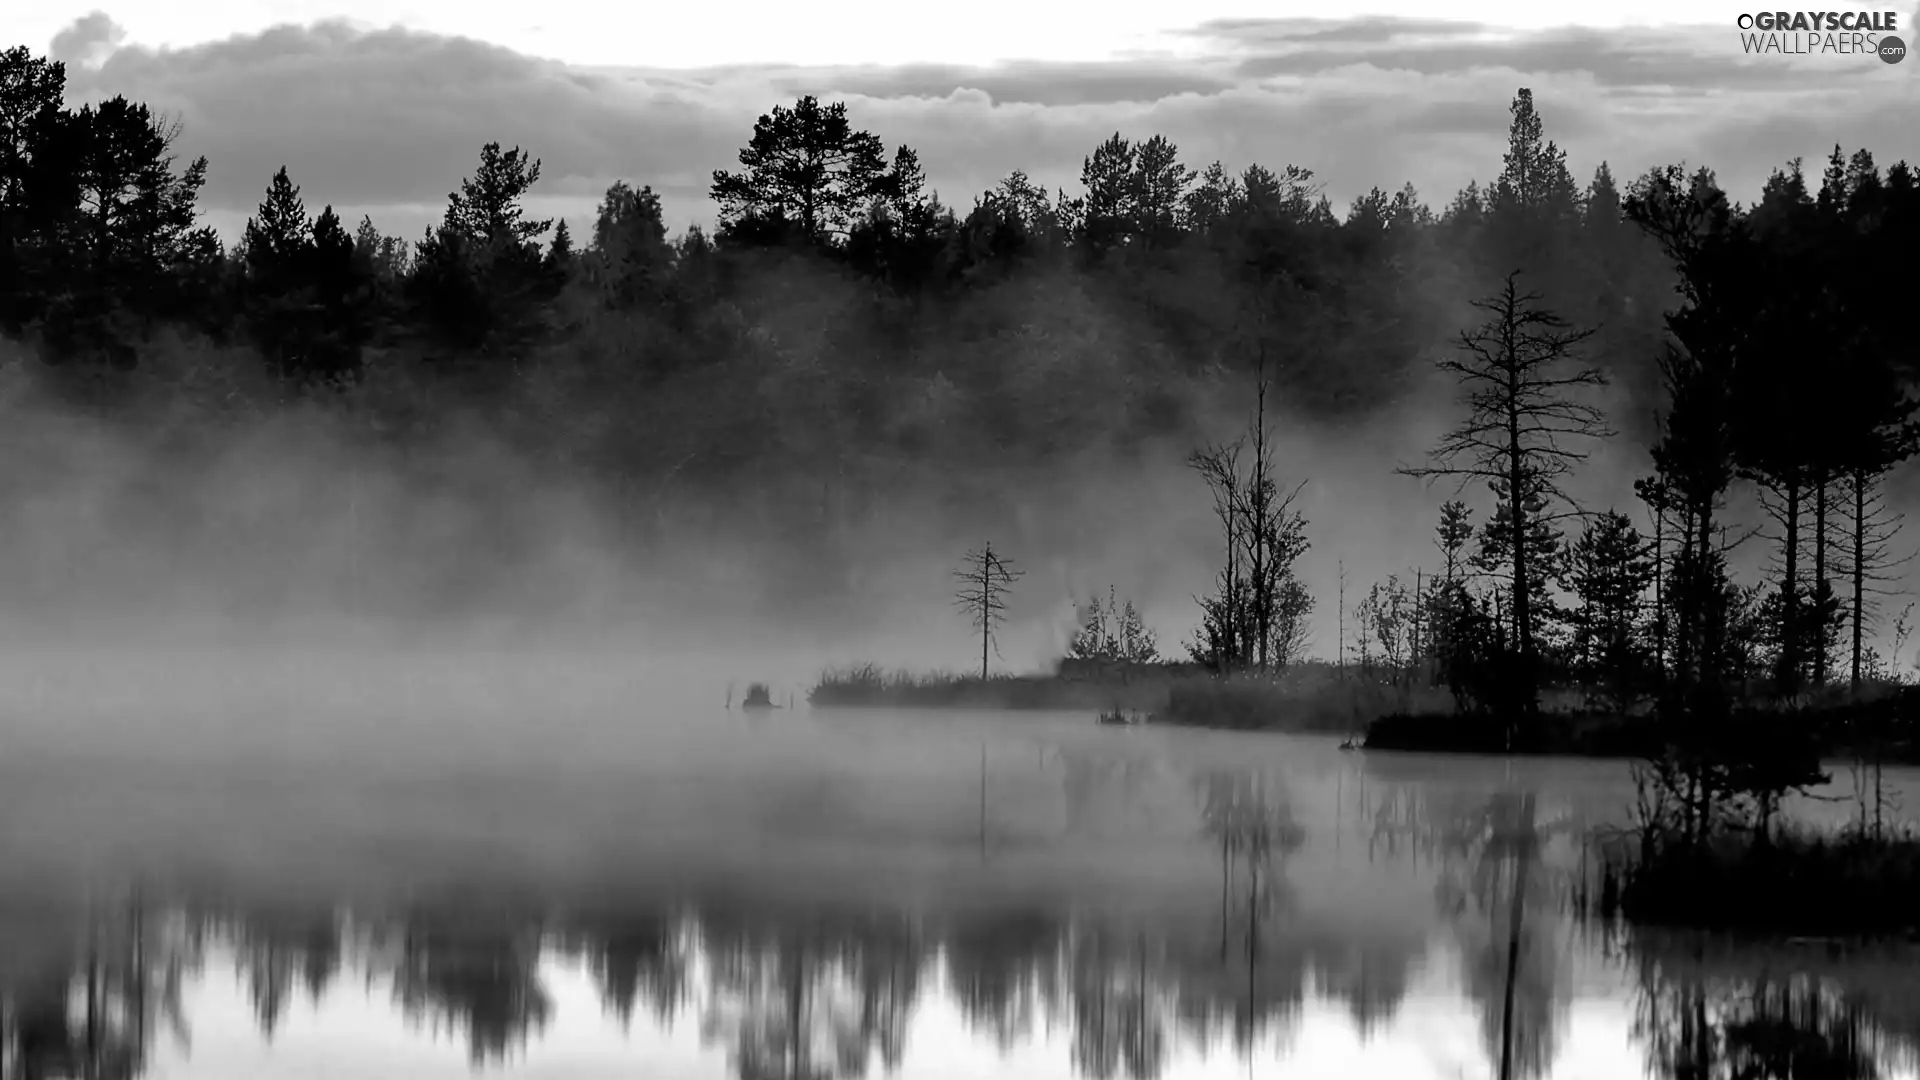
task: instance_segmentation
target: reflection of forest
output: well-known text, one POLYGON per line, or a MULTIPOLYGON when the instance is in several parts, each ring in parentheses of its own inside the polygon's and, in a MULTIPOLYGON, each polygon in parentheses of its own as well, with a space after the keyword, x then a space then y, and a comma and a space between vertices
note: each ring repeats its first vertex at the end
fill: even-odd
POLYGON ((1920 956, 1911 948, 1866 947, 1849 955, 1803 949, 1735 949, 1690 935, 1637 934, 1629 949, 1636 985, 1634 1035, 1655 1075, 1696 1080, 1878 1080, 1896 1071, 1911 1072, 1920 1067, 1920 956))
MULTIPOLYGON (((282 905, 161 916, 127 903, 71 933, 0 914, 0 947, 32 938, 34 952, 0 948, 1 1077, 135 1077, 148 1068, 158 1039, 186 1036, 181 989, 215 957, 233 957, 262 1033, 271 1038, 289 1011, 310 1007, 347 973, 385 991, 409 1024, 459 1038, 476 1063, 510 1058, 545 1028, 554 1010, 541 965, 559 957, 590 972, 608 1015, 631 1027, 688 1024, 744 1078, 845 1078, 897 1071, 906 1052, 911 1015, 932 995, 952 1000, 975 1037, 1004 1049, 1065 1032, 1076 1073, 1093 1079, 1160 1077, 1182 1047, 1252 1059, 1291 1035, 1310 992, 1340 1004, 1365 1036, 1378 1033, 1395 1017, 1428 944, 1422 934, 1344 934, 1299 914, 1297 857, 1311 840, 1279 778, 1226 769, 1193 778, 1190 793, 1214 873, 1193 883, 1190 905, 1130 918, 1011 897, 910 914, 881 906, 810 906, 757 893, 669 905, 605 902, 558 917, 452 899, 362 920, 282 905)), ((1379 780, 1345 792, 1344 819, 1368 834, 1371 860, 1418 860, 1435 883, 1434 898, 1494 1076, 1532 1079, 1553 1068, 1571 994, 1571 934, 1554 846, 1567 832, 1561 807, 1529 789, 1447 791, 1379 780)), ((1676 945, 1639 940, 1628 951, 1641 979, 1638 1037, 1657 1075, 1677 1077, 1867 1077, 1916 1045, 1920 1022, 1910 969, 1891 964, 1893 990, 1863 991, 1856 966, 1841 965, 1817 984, 1701 958, 1676 945)))
MULTIPOLYGON (((1010 1048, 1048 1026, 1070 1031, 1075 1069, 1089 1077, 1160 1076, 1178 1039, 1209 1051, 1225 1042, 1240 1052, 1293 1024, 1320 950, 1277 933, 1253 945, 1246 925, 1232 927, 1232 961, 1223 967, 1212 932, 1182 940, 1074 923, 1042 912, 1014 910, 955 919, 933 934, 904 921, 799 915, 774 921, 742 912, 681 920, 659 915, 584 920, 546 938, 551 952, 586 961, 609 1013, 626 1022, 694 1020, 707 1043, 725 1048, 740 1077, 853 1077, 900 1066, 911 1012, 933 982, 942 982, 976 1034, 1010 1048)), ((135 1077, 145 1068, 157 1034, 185 1031, 179 1003, 182 978, 205 973, 207 957, 232 955, 262 1033, 270 1039, 290 1009, 318 1001, 343 971, 390 987, 395 1007, 413 1023, 463 1039, 476 1061, 504 1059, 541 1030, 552 1008, 540 980, 541 937, 526 925, 445 911, 417 914, 399 924, 353 927, 327 917, 173 918, 165 935, 127 925, 83 943, 6 988, 7 1077, 135 1077)), ((1355 998, 1356 1016, 1391 1008, 1393 1003, 1355 998)), ((1329 986, 1343 986, 1343 972, 1321 977, 1329 986)))
POLYGON ((1368 855, 1375 859, 1409 859, 1429 865, 1435 874, 1435 902, 1449 929, 1460 962, 1460 988, 1478 1015, 1482 1045, 1499 1080, 1532 1080, 1550 1073, 1567 1020, 1572 975, 1563 962, 1573 927, 1563 900, 1572 883, 1561 861, 1550 858, 1554 840, 1574 831, 1563 808, 1549 809, 1550 820, 1544 820, 1539 792, 1510 784, 1488 789, 1381 782, 1377 778, 1370 796, 1360 799, 1359 816, 1368 824, 1368 855))
POLYGON ((1306 839, 1276 781, 1241 775, 1207 776, 1193 791, 1207 846, 1219 852, 1220 878, 1199 881, 1185 917, 1140 921, 1078 913, 1044 903, 988 905, 915 918, 837 907, 831 910, 738 896, 679 908, 602 906, 556 921, 465 903, 429 904, 363 923, 281 907, 175 917, 179 932, 162 941, 142 917, 101 918, 94 933, 25 972, 10 972, 3 1003, 8 1035, 8 1075, 56 1076, 85 1061, 89 1076, 138 1075, 164 1022, 176 1023, 180 978, 203 970, 208 955, 232 955, 262 1033, 270 1039, 289 1010, 318 1000, 346 969, 389 988, 394 1006, 411 1024, 462 1038, 476 1062, 508 1057, 543 1028, 554 1008, 541 979, 542 956, 570 956, 592 973, 608 1012, 626 1024, 692 1022, 744 1077, 848 1077, 900 1066, 913 1010, 933 987, 952 999, 976 1035, 1008 1048, 1049 1030, 1068 1031, 1075 1069, 1090 1078, 1160 1076, 1178 1044, 1248 1053, 1257 1042, 1283 1035, 1296 1021, 1310 978, 1366 1018, 1391 1015, 1416 956, 1340 947, 1304 934, 1288 920, 1287 859, 1306 839), (74 986, 94 985, 92 1005, 67 1009, 74 986))
MULTIPOLYGON (((1371 797, 1358 798, 1360 815, 1369 825, 1371 858, 1424 860, 1437 870, 1436 900, 1451 923, 1462 963, 1461 986, 1479 1014, 1482 1040, 1498 1078, 1535 1078, 1551 1072, 1565 1021, 1571 980, 1563 965, 1576 940, 1591 936, 1574 919, 1569 897, 1583 871, 1577 839, 1591 822, 1570 805, 1550 808, 1541 793, 1521 785, 1493 790, 1377 781, 1371 797)), ((1638 977, 1632 1038, 1643 1048, 1651 1075, 1678 1080, 1866 1080, 1920 1064, 1920 955, 1884 953, 1870 946, 1843 957, 1815 957, 1802 950, 1773 951, 1750 943, 1710 943, 1697 934, 1665 936, 1641 932, 1628 942, 1609 941, 1638 977)))

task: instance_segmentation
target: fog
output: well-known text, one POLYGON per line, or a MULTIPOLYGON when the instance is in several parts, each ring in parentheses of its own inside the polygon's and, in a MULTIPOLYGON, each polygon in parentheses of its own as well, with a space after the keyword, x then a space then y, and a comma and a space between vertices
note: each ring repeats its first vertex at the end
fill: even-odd
MULTIPOLYGON (((715 526, 726 491, 620 497, 578 484, 563 463, 532 461, 477 421, 450 421, 430 443, 398 451, 369 440, 341 412, 301 405, 212 424, 200 413, 133 429, 48 390, 33 361, 18 354, 0 373, 0 592, 6 695, 45 710, 276 701, 300 707, 421 695, 555 707, 592 700, 721 702, 756 679, 800 700, 822 666, 856 662, 963 670, 978 663, 978 633, 953 605, 951 572, 967 549, 989 542, 1022 570, 995 646, 995 670, 1045 671, 1066 651, 1078 603, 1109 588, 1138 603, 1167 655, 1182 657, 1221 545, 1208 491, 1184 461, 1194 446, 1239 435, 1251 415, 1244 392, 1191 402, 1192 429, 1128 453, 1091 447, 1065 468, 993 481, 998 506, 955 509, 939 490, 883 505, 856 527, 839 529, 818 573, 781 530, 715 526)), ((1396 465, 1419 463, 1459 413, 1452 388, 1432 374, 1393 403, 1358 420, 1329 421, 1275 401, 1270 419, 1278 479, 1298 492, 1312 546, 1297 568, 1314 596, 1310 653, 1334 655, 1342 569, 1349 611, 1373 582, 1432 563, 1437 508, 1458 486, 1395 475, 1396 465)), ((1631 485, 1650 463, 1632 431, 1599 443, 1565 487, 1584 508, 1621 507, 1645 524, 1631 485)), ((1771 552, 1757 537, 1736 558, 1747 581, 1771 552)), ((1602 403, 1614 417, 1643 409, 1615 386, 1602 403)), ((1462 495, 1482 513, 1492 501, 1478 482, 1462 495)), ((1759 520, 1751 497, 1734 500, 1734 519, 1759 520)), ((1897 599, 1872 635, 1885 650, 1897 599)))

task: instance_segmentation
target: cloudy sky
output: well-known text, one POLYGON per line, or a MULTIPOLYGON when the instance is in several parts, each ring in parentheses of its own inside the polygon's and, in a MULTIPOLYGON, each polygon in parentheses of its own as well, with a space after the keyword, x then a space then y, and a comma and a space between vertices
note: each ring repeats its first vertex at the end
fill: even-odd
MULTIPOLYGON (((607 184, 622 178, 660 190, 673 225, 709 220, 711 170, 731 167, 758 114, 806 92, 846 101, 856 122, 888 142, 914 145, 943 199, 962 206, 1016 167, 1051 185, 1074 186, 1082 158, 1107 134, 1170 136, 1191 165, 1297 164, 1313 169, 1340 208, 1372 186, 1392 189, 1409 180, 1436 206, 1466 182, 1497 173, 1513 89, 1531 86, 1548 126, 1582 180, 1605 158, 1623 176, 1672 160, 1711 164, 1737 192, 1753 193, 1775 163, 1865 145, 1884 163, 1920 155, 1920 60, 1888 65, 1869 55, 1744 56, 1734 19, 1750 6, 1706 0, 1574 0, 1556 5, 1385 0, 1347 9, 1282 0, 1106 1, 1097 5, 988 0, 928 17, 909 5, 863 0, 808 5, 622 4, 561 0, 509 7, 443 0, 276 0, 183 4, 168 0, 126 0, 109 11, 53 0, 8 14, 11 38, 67 61, 72 102, 127 93, 183 120, 182 150, 211 157, 208 219, 230 236, 257 203, 271 173, 285 163, 313 207, 332 202, 351 221, 368 212, 385 231, 418 236, 489 139, 526 147, 545 162, 537 210, 584 221, 607 184)), ((1897 0, 1898 31, 1912 43, 1920 12, 1897 0)))

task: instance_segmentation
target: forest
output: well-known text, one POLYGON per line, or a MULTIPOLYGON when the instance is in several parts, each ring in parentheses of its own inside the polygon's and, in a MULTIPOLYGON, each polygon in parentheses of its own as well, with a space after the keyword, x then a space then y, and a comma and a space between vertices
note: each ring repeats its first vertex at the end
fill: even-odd
POLYGON ((539 469, 605 495, 635 549, 706 529, 775 527, 800 589, 839 589, 857 560, 843 539, 911 498, 1002 527, 1011 491, 1100 463, 1117 469, 1174 445, 1215 498, 1225 554, 1186 651, 1210 669, 1274 672, 1303 657, 1305 612, 1328 604, 1292 575, 1314 529, 1289 499, 1301 477, 1273 457, 1271 415, 1369 416, 1444 378, 1461 388, 1455 427, 1410 474, 1465 484, 1437 521, 1437 566, 1342 595, 1340 657, 1431 671, 1459 702, 1512 716, 1534 711, 1542 685, 1570 685, 1622 712, 1656 699, 1689 711, 1888 681, 1900 665, 1873 642, 1906 636, 1885 599, 1901 554, 1887 480, 1916 450, 1915 354, 1898 325, 1920 210, 1913 167, 1836 146, 1817 174, 1786 161, 1750 204, 1720 189, 1710 168, 1668 164, 1621 183, 1606 164, 1578 182, 1525 88, 1512 99, 1509 146, 1496 175, 1431 208, 1411 186, 1377 188, 1339 212, 1302 165, 1188 166, 1168 139, 1114 136, 1086 156, 1078 192, 1044 191, 1018 171, 962 208, 934 197, 914 151, 858 128, 843 105, 806 97, 760 116, 734 168, 712 172, 718 226, 669 237, 649 186, 613 183, 585 237, 523 210, 542 173, 534 149, 484 145, 437 226, 413 241, 343 219, 281 168, 236 244, 200 224, 195 200, 212 164, 176 154, 179 126, 138 101, 68 102, 64 66, 18 46, 0 63, 0 327, 31 356, 35 392, 110 424, 206 445, 274 411, 314 410, 397 457, 476 422, 539 469), (1649 448, 1633 513, 1576 506, 1562 483, 1604 437, 1649 448), (1762 579, 1735 580, 1730 552, 1766 548, 1762 579), (1237 441, 1211 440, 1222 404, 1252 418, 1237 441), (1726 509, 1736 495, 1765 508, 1757 523, 1726 509))

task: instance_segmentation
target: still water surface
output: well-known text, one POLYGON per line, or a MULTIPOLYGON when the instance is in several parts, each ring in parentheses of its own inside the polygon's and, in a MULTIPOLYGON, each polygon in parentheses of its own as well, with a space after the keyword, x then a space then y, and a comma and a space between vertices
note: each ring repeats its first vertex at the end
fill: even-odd
MULTIPOLYGON (((1913 1077, 1920 1036, 1920 956, 1813 942, 1730 943, 1693 936, 1605 933, 1570 913, 1585 868, 1574 837, 1596 822, 1622 820, 1632 793, 1624 765, 1341 753, 1332 739, 1098 727, 1085 715, 776 712, 758 717, 687 704, 644 716, 583 700, 538 715, 481 701, 371 715, 355 702, 280 703, 267 715, 10 723, 0 744, 0 1010, 7 1077, 628 1077, 1556 1077, 1913 1077)), ((1805 802, 1795 812, 1832 821, 1851 813, 1849 775, 1837 769, 1833 802, 1805 802)), ((1890 774, 1896 793, 1920 789, 1920 775, 1890 774)))

